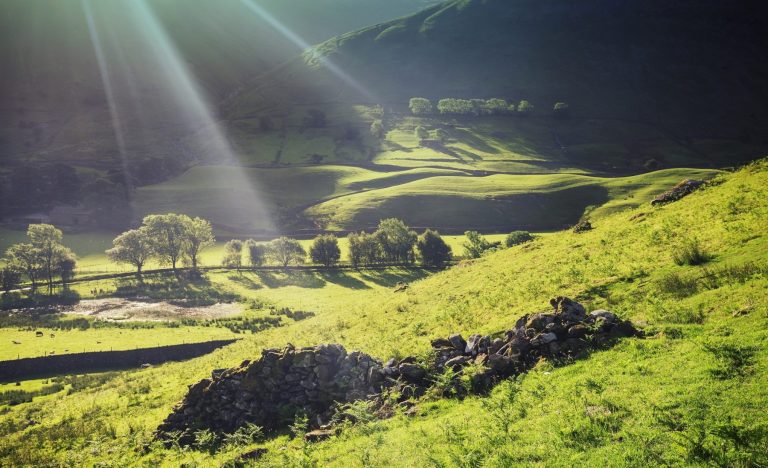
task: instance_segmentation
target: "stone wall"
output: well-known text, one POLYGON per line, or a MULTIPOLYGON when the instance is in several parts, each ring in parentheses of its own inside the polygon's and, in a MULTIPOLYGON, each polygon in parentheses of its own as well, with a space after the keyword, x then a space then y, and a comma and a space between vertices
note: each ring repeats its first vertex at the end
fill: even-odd
POLYGON ((297 349, 290 345, 284 349, 266 349, 256 362, 245 361, 237 368, 214 372, 211 379, 205 379, 191 386, 187 395, 158 429, 158 437, 165 438, 172 432, 180 431, 182 443, 193 443, 195 430, 210 429, 217 432, 230 433, 246 423, 254 423, 268 430, 280 429, 291 423, 297 411, 307 414, 313 427, 321 427, 330 421, 339 403, 375 398, 387 389, 397 386, 404 398, 422 395, 432 384, 434 377, 451 369, 457 377, 468 367, 472 366, 472 391, 487 390, 500 380, 525 372, 534 366, 541 358, 558 359, 583 356, 591 348, 608 346, 618 338, 641 335, 630 322, 621 320, 609 311, 597 310, 588 314, 582 305, 567 298, 561 297, 552 300, 553 312, 527 315, 518 320, 514 327, 496 337, 472 335, 466 340, 460 334, 432 340, 433 358, 427 366, 411 356, 398 361, 391 359, 385 363, 361 352, 347 353, 343 346, 336 344, 297 349))
POLYGON ((206 342, 164 346, 131 350, 77 353, 4 361, 0 361, 0 382, 7 382, 45 376, 98 371, 134 368, 147 364, 158 364, 169 361, 191 359, 211 352, 218 348, 234 343, 237 340, 218 340, 206 342))

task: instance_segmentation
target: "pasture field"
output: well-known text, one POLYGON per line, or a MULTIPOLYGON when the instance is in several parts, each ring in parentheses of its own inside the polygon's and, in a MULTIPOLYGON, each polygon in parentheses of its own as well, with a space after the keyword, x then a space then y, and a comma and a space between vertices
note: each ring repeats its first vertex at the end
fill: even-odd
POLYGON ((8 360, 24 358, 87 352, 128 350, 132 349, 191 343, 232 338, 237 336, 226 328, 197 326, 169 327, 162 324, 155 325, 136 323, 118 328, 109 326, 97 328, 62 330, 44 327, 16 328, 0 328, 0 360, 8 360), (36 329, 44 333, 44 337, 36 337, 36 329))
POLYGON ((722 174, 708 187, 672 205, 653 208, 649 206, 609 214, 588 233, 559 232, 422 279, 413 276, 376 281, 358 275, 344 278, 263 277, 253 274, 211 273, 210 281, 254 301, 266 296, 279 305, 316 311, 314 316, 252 334, 233 345, 193 360, 115 374, 107 381, 59 397, 55 406, 43 398, 7 409, 0 425, 0 455, 9 464, 33 464, 44 460, 65 463, 224 463, 257 446, 268 448, 264 466, 325 465, 468 464, 536 464, 544 460, 564 464, 606 465, 683 464, 715 456, 725 464, 761 464, 766 452, 766 393, 768 311, 764 296, 768 286, 768 240, 760 222, 767 216, 768 167, 763 161, 734 174, 722 174), (452 333, 492 333, 508 328, 524 313, 547 310, 549 298, 559 295, 574 297, 592 309, 607 308, 643 327, 646 339, 628 339, 611 348, 565 365, 543 362, 523 378, 501 384, 487 397, 419 402, 415 417, 397 414, 392 419, 360 423, 325 442, 313 445, 281 434, 250 446, 227 446, 218 452, 168 449, 152 441, 152 432, 186 392, 186 386, 209 375, 211 369, 238 365, 243 359, 257 357, 262 348, 335 342, 384 358, 426 352, 431 338, 452 333), (675 264, 673 254, 694 240, 709 260, 702 266, 675 264), (389 286, 394 280, 412 281, 405 292, 394 292, 389 286), (25 426, 30 414, 41 424, 25 426), (149 444, 150 452, 136 451, 149 444))
POLYGON ((137 216, 172 211, 209 218, 221 233, 232 236, 265 228, 276 218, 303 226, 337 229, 373 228, 381 218, 398 217, 413 226, 442 228, 456 230, 502 231, 515 229, 540 230, 558 229, 576 222, 587 207, 598 206, 613 202, 614 206, 633 207, 644 203, 684 178, 709 178, 718 172, 704 169, 670 169, 629 177, 600 177, 575 174, 512 175, 504 174, 470 176, 464 172, 446 170, 418 169, 393 172, 378 172, 365 169, 327 166, 314 168, 274 169, 241 169, 224 166, 199 166, 170 181, 139 189, 135 203, 137 216), (249 187, 256 187, 262 199, 254 199, 249 187), (228 174, 234 170, 247 178, 235 178, 228 174), (296 190, 286 190, 287 187, 301 187, 296 190), (266 220, 263 209, 270 213, 266 220))

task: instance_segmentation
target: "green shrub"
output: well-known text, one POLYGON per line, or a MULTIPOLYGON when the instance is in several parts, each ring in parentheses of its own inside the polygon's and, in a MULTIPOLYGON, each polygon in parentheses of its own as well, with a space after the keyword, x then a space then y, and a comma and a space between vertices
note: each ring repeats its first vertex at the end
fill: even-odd
POLYGON ((535 238, 527 231, 513 231, 506 236, 505 243, 506 247, 511 247, 531 241, 535 238))
POLYGON ((718 379, 723 380, 746 376, 750 373, 755 362, 755 355, 759 348, 755 346, 747 346, 731 343, 710 343, 704 345, 705 349, 713 354, 717 362, 718 366, 710 371, 713 376, 718 379))
POLYGON ((692 266, 701 265, 709 261, 711 257, 708 253, 704 251, 699 241, 694 239, 685 241, 682 245, 676 248, 673 252, 673 260, 678 266, 688 265, 692 266))
POLYGON ((696 279, 686 277, 676 272, 672 272, 661 277, 657 282, 657 287, 660 292, 672 295, 678 298, 683 298, 688 297, 696 293, 698 288, 696 279))

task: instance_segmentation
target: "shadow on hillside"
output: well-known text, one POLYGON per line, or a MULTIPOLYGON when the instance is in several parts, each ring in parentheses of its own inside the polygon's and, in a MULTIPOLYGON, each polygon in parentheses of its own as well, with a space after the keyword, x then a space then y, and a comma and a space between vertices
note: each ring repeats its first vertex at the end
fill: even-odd
POLYGON ((466 130, 458 129, 453 129, 451 133, 455 139, 475 149, 486 153, 495 154, 499 153, 498 149, 490 145, 475 135, 466 130))
POLYGON ((227 279, 231 281, 247 288, 255 290, 262 289, 263 285, 257 282, 252 278, 250 273, 244 274, 232 274, 228 275, 227 279))
POLYGON ((452 151, 473 161, 480 161, 483 159, 478 155, 469 151, 464 150, 460 148, 452 148, 452 151))
POLYGON ((260 271, 255 273, 259 278, 262 284, 268 288, 272 289, 276 288, 292 286, 303 288, 309 288, 314 289, 324 287, 326 283, 316 272, 308 271, 302 271, 288 270, 283 272, 267 271, 260 271))
POLYGON ((369 285, 362 281, 349 275, 343 271, 332 271, 321 271, 317 273, 326 282, 335 284, 345 288, 358 290, 371 289, 369 285))
POLYGON ((364 279, 380 286, 390 288, 394 287, 399 283, 407 283, 428 277, 430 273, 426 270, 414 270, 398 269, 396 270, 361 270, 360 273, 363 278, 364 279))

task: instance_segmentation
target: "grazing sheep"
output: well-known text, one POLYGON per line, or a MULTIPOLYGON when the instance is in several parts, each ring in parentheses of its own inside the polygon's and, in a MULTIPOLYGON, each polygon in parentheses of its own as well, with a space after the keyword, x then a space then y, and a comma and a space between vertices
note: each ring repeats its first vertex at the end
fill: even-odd
POLYGON ((14 340, 11 342, 16 345, 20 345, 22 343, 14 340))
POLYGON ((51 333, 50 336, 50 338, 55 338, 55 334, 51 333))
POLYGON ((41 331, 36 331, 35 336, 38 337, 43 337, 44 335, 45 334, 41 331))

